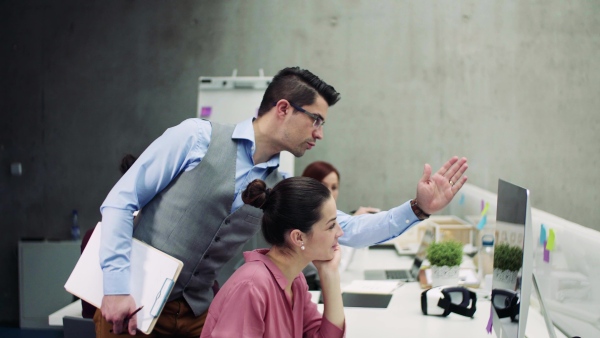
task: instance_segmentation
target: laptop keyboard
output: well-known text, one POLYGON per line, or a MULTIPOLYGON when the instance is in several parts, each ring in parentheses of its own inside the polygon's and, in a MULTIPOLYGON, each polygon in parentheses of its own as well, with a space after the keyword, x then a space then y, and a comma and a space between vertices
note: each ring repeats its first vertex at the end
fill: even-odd
POLYGON ((388 279, 406 279, 409 277, 406 272, 407 271, 401 270, 386 270, 385 272, 387 280, 388 279))

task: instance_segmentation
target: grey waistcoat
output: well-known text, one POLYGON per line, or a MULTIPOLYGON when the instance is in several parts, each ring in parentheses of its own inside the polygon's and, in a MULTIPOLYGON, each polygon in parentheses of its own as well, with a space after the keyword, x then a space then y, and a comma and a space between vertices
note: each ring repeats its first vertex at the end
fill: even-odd
MULTIPOLYGON (((181 260, 185 264, 168 300, 183 296, 197 317, 207 310, 213 298, 212 285, 219 271, 224 264, 241 250, 242 245, 260 230, 262 210, 246 204, 230 215, 235 191, 235 180, 237 144, 231 137, 234 129, 234 125, 223 125, 212 122, 211 141, 207 152, 202 161, 194 169, 182 173, 172 180, 168 186, 144 206, 134 230, 134 237, 147 243, 156 248, 181 260)), ((264 181, 271 187, 283 179, 275 168, 264 181)))

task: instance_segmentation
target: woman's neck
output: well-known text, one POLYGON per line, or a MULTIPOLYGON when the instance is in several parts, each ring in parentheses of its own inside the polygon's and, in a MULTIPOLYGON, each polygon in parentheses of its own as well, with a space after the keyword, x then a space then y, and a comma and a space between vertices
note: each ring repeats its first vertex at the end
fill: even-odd
POLYGON ((293 281, 302 271, 308 264, 309 262, 305 261, 301 256, 294 252, 290 250, 285 248, 281 248, 273 246, 270 250, 266 255, 282 272, 286 278, 288 282, 286 288, 290 288, 293 281))

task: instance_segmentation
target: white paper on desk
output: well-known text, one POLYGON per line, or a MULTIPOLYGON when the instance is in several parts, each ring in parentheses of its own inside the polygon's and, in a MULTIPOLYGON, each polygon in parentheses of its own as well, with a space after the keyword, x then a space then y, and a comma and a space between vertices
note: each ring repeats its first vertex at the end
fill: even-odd
POLYGON ((349 285, 345 286, 342 290, 343 292, 354 293, 384 294, 391 294, 395 289, 404 284, 404 282, 395 280, 394 281, 382 280, 353 280, 349 285))
MULTIPOLYGON (((160 293, 166 278, 176 280, 183 266, 182 262, 138 240, 134 239, 132 243, 130 275, 130 289, 137 306, 144 306, 137 316, 139 330, 147 334, 151 332, 156 320, 150 313, 156 299, 168 299, 168 293, 160 293)), ((65 290, 99 308, 104 294, 103 287, 103 274, 100 265, 99 255, 101 231, 101 223, 98 223, 80 258, 65 285, 65 290)))

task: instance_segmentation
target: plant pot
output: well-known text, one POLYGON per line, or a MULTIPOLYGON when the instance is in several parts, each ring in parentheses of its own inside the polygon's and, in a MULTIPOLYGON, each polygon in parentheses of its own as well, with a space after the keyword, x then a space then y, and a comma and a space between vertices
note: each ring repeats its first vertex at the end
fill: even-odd
POLYGON ((432 274, 432 287, 443 286, 447 285, 452 286, 457 286, 459 281, 459 272, 460 266, 451 266, 453 267, 445 266, 431 266, 432 274))
POLYGON ((504 289, 514 291, 516 288, 516 284, 518 275, 518 271, 505 270, 501 270, 496 267, 493 271, 493 288, 498 289, 504 289))

